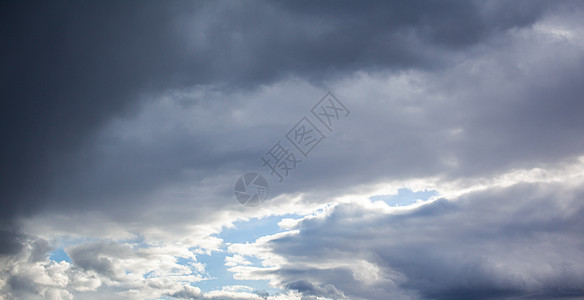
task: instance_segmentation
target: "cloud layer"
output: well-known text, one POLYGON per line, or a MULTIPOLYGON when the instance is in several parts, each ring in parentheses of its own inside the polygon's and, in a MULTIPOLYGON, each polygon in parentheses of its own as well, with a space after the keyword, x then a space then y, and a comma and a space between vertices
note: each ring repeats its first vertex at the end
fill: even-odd
POLYGON ((10 298, 96 299, 106 294, 109 298, 310 299, 425 299, 582 297, 584 269, 577 258, 582 256, 582 167, 583 143, 584 11, 579 1, 516 1, 387 3, 317 2, 218 2, 186 3, 3 3, 0 12, 2 88, 0 171, 0 296, 10 298), (329 89, 352 111, 281 184, 258 159, 300 120, 329 89), (253 210, 238 205, 233 198, 233 185, 238 176, 250 171, 263 173, 270 182, 272 200, 253 210), (243 243, 230 241, 221 234, 238 222, 255 222, 289 215, 277 234, 256 232, 254 240, 243 243), (400 188, 435 191, 439 198, 397 209, 372 196, 395 195, 400 188), (212 260, 220 256, 230 282, 219 288, 209 288, 217 274, 212 260), (267 293, 249 282, 268 279, 267 293), (48 255, 57 249, 68 256, 60 262, 48 255))

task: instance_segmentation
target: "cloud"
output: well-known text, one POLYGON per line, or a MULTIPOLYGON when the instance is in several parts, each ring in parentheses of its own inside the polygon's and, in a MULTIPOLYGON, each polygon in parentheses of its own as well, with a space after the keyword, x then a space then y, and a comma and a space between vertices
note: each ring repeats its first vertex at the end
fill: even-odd
MULTIPOLYGON (((196 4, 173 3, 162 8, 155 4, 144 3, 136 7, 120 3, 4 4, 3 37, 7 42, 2 54, 6 77, 2 88, 6 106, 1 117, 6 125, 2 127, 2 139, 9 147, 3 148, 2 179, 6 187, 2 192, 2 211, 4 220, 45 207, 56 180, 73 178, 97 162, 88 150, 98 129, 114 117, 127 116, 139 103, 168 90, 187 86, 208 85, 231 87, 248 87, 272 83, 291 75, 319 79, 340 76, 362 69, 426 67, 438 60, 443 44, 460 49, 476 44, 498 30, 531 25, 545 10, 545 5, 531 4, 527 10, 504 4, 483 7, 474 3, 447 3, 438 6, 430 2, 420 6, 374 3, 356 8, 350 2, 336 3, 334 10, 311 4, 259 3, 253 7, 241 4, 216 2, 196 4), (455 16, 447 22, 443 17, 447 12, 455 16), (497 18, 499 10, 506 12, 503 20, 497 18)), ((93 199, 99 192, 52 196, 50 203, 92 209, 99 207, 104 198, 93 199)), ((208 161, 201 144, 192 152, 203 156, 193 163, 201 168, 208 161)), ((125 179, 114 178, 104 191, 122 193, 117 190, 125 179)), ((166 165, 169 181, 179 170, 178 166, 166 165)), ((141 173, 132 168, 127 180, 141 173)), ((143 190, 145 185, 135 183, 132 190, 143 190)), ((167 182, 159 178, 151 184, 158 185, 167 182)))
POLYGON ((496 296, 532 293, 539 297, 580 293, 580 266, 549 254, 556 251, 569 258, 580 254, 570 239, 577 234, 580 189, 562 182, 571 180, 562 173, 577 174, 584 148, 582 112, 583 42, 582 5, 578 2, 517 1, 392 3, 374 2, 363 3, 257 2, 250 4, 223 2, 126 5, 122 3, 1 4, 0 21, 3 108, 0 112, 2 148, 0 158, 0 268, 4 269, 0 290, 8 297, 94 297, 140 298, 148 294, 173 297, 261 297, 249 291, 231 290, 203 291, 193 285, 207 277, 204 264, 196 260, 198 254, 229 250, 226 261, 236 280, 266 279, 289 293, 269 297, 321 297, 406 298, 488 294, 496 296), (329 88, 352 111, 283 184, 270 183, 272 200, 253 211, 237 205, 232 194, 234 180, 246 171, 266 172, 258 159, 295 124, 329 88), (293 231, 260 238, 253 245, 224 244, 219 233, 237 222, 294 214, 308 217, 281 223, 293 231), (440 190, 444 199, 411 211, 368 200, 371 195, 392 195, 400 188, 440 190), (45 254, 56 247, 65 248, 72 262, 51 262, 45 254), (509 237, 514 232, 525 234, 524 247, 509 237), (535 259, 543 261, 551 271, 530 266, 535 259), (266 263, 259 268, 248 259, 253 254, 266 263), (560 248, 545 243, 557 237, 560 248), (554 204, 541 215, 536 208, 554 204))
POLYGON ((77 291, 94 291, 103 283, 93 274, 84 272, 64 261, 60 262, 50 261, 48 258, 47 253, 50 249, 47 241, 26 236, 21 238, 23 251, 14 256, 5 256, 0 259, 0 297, 7 299, 73 299, 73 294, 77 291))
MULTIPOLYGON (((333 193, 341 194, 358 185, 398 178, 403 179, 438 176, 446 178, 486 176, 516 168, 540 166, 582 154, 582 143, 578 136, 583 124, 579 120, 581 86, 572 78, 581 78, 582 70, 576 67, 583 60, 577 27, 560 26, 553 17, 546 17, 533 28, 519 28, 503 32, 484 41, 482 45, 464 54, 459 62, 439 70, 415 70, 400 72, 358 72, 349 77, 327 83, 353 112, 311 155, 283 185, 273 185, 272 196, 284 193, 316 193, 313 199, 321 199, 333 193), (555 26, 573 32, 571 37, 558 39, 553 32, 540 29, 555 26), (567 80, 547 80, 548 76, 567 80)), ((53 193, 47 198, 57 203, 63 198, 73 200, 69 205, 75 211, 101 210, 117 221, 142 220, 144 215, 164 227, 170 219, 179 223, 189 219, 207 223, 216 212, 231 209, 233 178, 250 169, 261 169, 257 159, 303 116, 322 95, 323 91, 301 78, 279 82, 253 91, 224 91, 209 87, 172 90, 137 109, 133 117, 118 118, 103 127, 87 151, 89 166, 81 173, 54 178, 53 193), (154 214, 163 197, 168 205, 182 209, 154 214), (195 204, 197 209, 185 208, 195 204), (274 106, 273 99, 280 99, 274 106)))
POLYGON ((303 280, 299 280, 288 283, 286 286, 287 289, 295 290, 301 292, 302 294, 314 296, 318 297, 322 297, 334 299, 343 299, 345 298, 344 294, 337 289, 334 285, 328 284, 321 287, 313 284, 307 281, 303 280))
POLYGON ((263 277, 308 295, 321 296, 334 291, 332 298, 341 298, 340 292, 351 298, 382 299, 393 298, 455 299, 468 298, 484 299, 518 297, 545 299, 561 297, 581 297, 584 293, 584 266, 575 258, 581 255, 580 229, 582 225, 584 209, 581 202, 584 192, 581 187, 582 177, 581 171, 578 177, 559 181, 542 181, 529 183, 516 176, 515 183, 505 187, 491 186, 487 189, 469 192, 454 199, 440 199, 405 212, 388 206, 383 210, 354 203, 340 203, 317 217, 306 217, 295 227, 298 233, 263 238, 254 244, 230 248, 236 252, 260 258, 279 257, 275 268, 264 269, 263 277), (253 252, 258 246, 263 252, 253 252))
POLYGON ((177 298, 199 298, 202 290, 189 284, 205 280, 205 266, 197 262, 193 253, 187 249, 170 245, 158 246, 123 244, 104 241, 81 243, 66 250, 73 262, 62 261, 58 262, 49 259, 47 254, 49 250, 47 241, 29 238, 23 244, 24 250, 17 257, 3 257, 0 293, 4 298, 51 299, 72 299, 79 296, 90 299, 99 299, 106 295, 114 299, 140 299, 146 297, 161 297, 165 295, 177 298))
POLYGON ((201 295, 201 291, 199 288, 190 286, 183 286, 183 289, 179 291, 173 293, 169 295, 169 296, 177 298, 192 299, 197 299, 201 295))

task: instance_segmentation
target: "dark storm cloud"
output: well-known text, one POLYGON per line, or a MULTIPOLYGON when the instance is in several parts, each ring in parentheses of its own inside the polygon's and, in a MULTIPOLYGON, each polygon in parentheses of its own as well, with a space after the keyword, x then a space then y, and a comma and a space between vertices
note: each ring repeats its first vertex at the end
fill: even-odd
MULTIPOLYGON (((0 230, 0 240, 2 243, 0 249, 0 255, 8 255, 15 254, 19 251, 21 246, 20 239, 22 235, 15 232, 15 228, 10 228, 8 229, 4 229, 0 230)), ((11 223, 6 225, 12 225, 11 223)))
POLYGON ((7 226, 14 216, 34 211, 44 204, 42 200, 51 187, 51 178, 67 172, 67 158, 74 153, 76 147, 90 139, 95 129, 112 115, 121 113, 129 107, 141 94, 168 84, 180 61, 175 56, 183 57, 172 31, 171 20, 177 8, 165 8, 153 3, 92 3, 88 2, 26 3, 4 2, 1 11, 1 28, 2 102, 0 131, 2 144, 0 179, 2 183, 0 209, 3 226, 7 226))
MULTIPOLYGON (((45 206, 61 207, 80 202, 82 207, 102 207, 100 200, 86 201, 91 195, 83 194, 47 197, 53 190, 53 182, 62 178, 71 178, 83 172, 93 159, 82 145, 91 145, 96 130, 113 117, 130 113, 140 99, 159 94, 168 89, 203 84, 214 84, 247 88, 262 83, 270 83, 289 75, 318 80, 361 69, 437 68, 450 58, 449 53, 466 49, 495 33, 510 28, 530 25, 545 12, 545 6, 535 2, 490 2, 486 4, 465 2, 429 2, 405 4, 335 2, 329 5, 306 3, 248 3, 212 2, 163 4, 159 2, 123 3, 101 2, 3 3, 1 11, 2 102, 0 134, 2 142, 0 208, 3 228, 10 230, 16 217, 34 212, 45 206)), ((181 167, 177 163, 162 176, 153 174, 149 188, 169 181, 181 167)), ((15 247, 6 233, 0 246, 4 253, 15 247)), ((199 157, 195 162, 207 162, 205 152, 196 150, 191 155, 199 157)), ((143 190, 146 186, 136 183, 131 189, 143 190)), ((111 193, 116 193, 119 182, 114 182, 111 193)), ((105 184, 102 188, 109 195, 110 186, 105 184)))
MULTIPOLYGON (((218 80, 235 79, 246 84, 252 82, 265 83, 289 74, 319 81, 325 76, 341 76, 346 72, 365 69, 392 70, 415 67, 428 68, 441 66, 449 56, 448 51, 456 51, 474 45, 493 34, 510 28, 528 26, 538 19, 545 12, 546 2, 517 2, 513 4, 493 2, 486 5, 476 2, 442 1, 425 1, 414 3, 381 1, 362 3, 347 1, 320 2, 302 1, 296 2, 280 1, 254 6, 244 3, 208 7, 204 11, 216 18, 204 20, 205 31, 202 38, 197 41, 203 48, 212 47, 214 52, 204 52, 203 58, 216 62, 209 73, 218 80)), ((194 24, 202 25, 201 21, 194 24)))

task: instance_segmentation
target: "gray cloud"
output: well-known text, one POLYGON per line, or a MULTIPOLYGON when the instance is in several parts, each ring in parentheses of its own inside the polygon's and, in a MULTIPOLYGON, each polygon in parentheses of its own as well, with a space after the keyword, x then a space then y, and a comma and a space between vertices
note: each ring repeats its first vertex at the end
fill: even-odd
MULTIPOLYGON (((17 253, 21 248, 21 244, 19 239, 22 235, 15 232, 15 229, 11 228, 11 230, 0 230, 0 241, 2 241, 2 247, 0 247, 0 255, 12 255, 17 253)), ((9 226, 12 227, 14 226, 9 226)))
POLYGON ((188 286, 183 286, 182 289, 169 295, 170 296, 175 298, 184 299, 196 299, 200 297, 201 296, 201 292, 199 288, 188 286))
MULTIPOLYGON (((582 69, 584 58, 581 54, 582 45, 575 41, 555 39, 548 33, 531 30, 503 34, 485 44, 483 50, 466 57, 462 62, 439 72, 414 72, 383 76, 374 84, 365 84, 376 76, 353 79, 364 83, 362 88, 358 83, 338 92, 353 113, 311 157, 310 163, 302 167, 302 174, 290 183, 288 191, 320 191, 322 186, 343 188, 382 179, 399 180, 435 176, 450 178, 490 176, 513 169, 548 165, 580 156, 584 149, 584 145, 580 137, 584 129, 581 114, 583 109, 580 95, 584 92, 577 80, 583 76, 582 69)), ((571 19, 573 28, 582 28, 574 23, 576 19, 571 19)))
MULTIPOLYGON (((512 169, 542 166, 574 159, 583 152, 582 85, 584 59, 581 41, 581 2, 518 1, 386 3, 308 2, 239 2, 159 3, 3 3, 0 12, 2 99, 0 137, 4 146, 0 152, 0 254, 14 254, 29 246, 25 235, 19 233, 19 219, 45 211, 70 215, 98 211, 117 222, 133 225, 126 229, 139 235, 146 225, 177 231, 174 225, 193 219, 200 223, 213 222, 214 213, 231 207, 232 175, 259 165, 258 156, 280 137, 320 95, 318 90, 332 87, 353 113, 285 184, 273 189, 273 194, 306 191, 315 202, 371 182, 434 176, 450 179, 492 176, 512 169), (304 90, 277 85, 297 79, 304 90), (576 31, 576 39, 561 34, 565 28, 576 31), (287 95, 269 95, 269 89, 287 91, 287 95), (170 97, 171 108, 156 105, 170 97), (192 193, 183 192, 190 181, 192 193), (250 120, 238 120, 241 113, 250 120), (193 114, 180 116, 182 110, 193 114)), ((531 290, 512 280, 502 284, 487 266, 491 263, 472 256, 467 262, 450 267, 438 263, 415 266, 415 262, 386 257, 373 248, 381 265, 405 265, 401 271, 410 281, 401 285, 426 297, 451 297, 481 291, 511 295, 531 290), (470 284, 457 286, 438 275, 445 268, 466 276, 470 284), (428 267, 428 273, 415 273, 428 267)), ((114 276, 112 261, 95 259, 109 247, 96 245, 71 249, 74 263, 85 270, 114 276)), ((297 270, 307 277, 290 277, 289 287, 317 296, 329 291, 317 270, 297 270)), ((542 277, 536 295, 555 295, 553 290, 581 292, 580 285, 560 286, 578 275, 542 277)), ((440 209, 454 213, 471 209, 447 202, 439 202, 417 213, 431 220, 440 209)), ((560 216, 549 215, 550 219, 529 225, 576 230, 560 216)), ((338 268, 336 282, 351 283, 351 270, 338 268)), ((502 219, 510 231, 524 232, 527 225, 502 219)), ((35 261, 41 261, 51 246, 38 244, 35 261)), ((367 298, 385 293, 383 285, 371 287, 367 298)), ((412 248, 425 257, 441 255, 412 248)), ((494 239, 506 234, 479 232, 494 239)), ((395 297, 407 297, 409 292, 400 291, 395 297)), ((413 214, 404 219, 406 223, 416 219, 413 214)), ((16 276, 11 282, 20 285, 16 276)))
POLYGON ((0 118, 4 121, 0 133, 3 142, 1 179, 3 188, 0 193, 1 202, 2 226, 7 226, 15 216, 25 215, 50 204, 43 200, 50 191, 53 178, 61 176, 75 170, 69 159, 83 143, 89 141, 97 128, 112 116, 126 112, 141 95, 167 85, 171 80, 171 74, 181 61, 172 57, 181 56, 171 29, 171 20, 176 8, 165 8, 145 3, 135 6, 119 3, 81 3, 62 2, 58 3, 3 3, 2 14, 2 92, 3 109, 0 118))
POLYGON ((113 260, 107 256, 120 257, 128 256, 130 250, 116 243, 110 242, 111 243, 100 242, 93 244, 84 244, 73 248, 68 251, 68 255, 72 258, 74 264, 85 270, 92 270, 113 278, 119 277, 115 270, 113 260))
POLYGON ((322 287, 317 285, 312 284, 312 283, 305 280, 296 280, 285 285, 286 289, 296 290, 300 292, 304 295, 308 295, 318 297, 322 297, 336 299, 344 299, 345 295, 337 289, 334 285, 330 284, 326 284, 322 287))
MULTIPOLYGON (((441 3, 430 2, 417 6, 376 3, 357 7, 349 2, 335 3, 335 7, 310 4, 258 3, 253 7, 230 3, 201 3, 194 5, 174 3, 165 8, 153 3, 143 3, 136 6, 119 3, 61 3, 54 4, 4 4, 2 38, 6 41, 3 50, 3 118, 2 137, 5 144, 2 165, 2 202, 3 219, 47 204, 41 201, 52 188, 54 178, 81 173, 94 158, 87 155, 81 145, 91 141, 96 130, 113 116, 127 114, 139 99, 171 88, 199 84, 227 84, 226 88, 273 82, 288 75, 319 79, 363 69, 427 67, 449 55, 440 51, 443 44, 459 49, 475 44, 495 31, 532 24, 543 12, 543 5, 531 4, 529 10, 510 8, 505 4, 490 5, 487 9, 475 3, 441 3), (494 18, 496 11, 505 11, 505 21, 494 18), (452 18, 444 22, 446 13, 452 18), (418 53, 426 48, 429 53, 418 53)), ((89 207, 95 202, 83 200, 91 195, 78 195, 64 205, 79 203, 89 207)), ((201 161, 207 160, 200 148, 192 154, 202 156, 201 161)), ((169 172, 178 172, 177 167, 169 166, 169 172)))
POLYGON ((584 267, 576 258, 582 254, 580 239, 584 209, 581 203, 584 191, 578 187, 572 188, 558 184, 531 184, 523 183, 509 187, 471 193, 454 201, 443 199, 404 214, 388 215, 354 204, 340 204, 324 218, 304 220, 299 226, 300 235, 273 240, 271 245, 275 254, 283 256, 290 262, 277 273, 285 281, 295 281, 306 276, 324 284, 334 284, 350 298, 385 299, 397 290, 414 291, 424 299, 455 299, 532 298, 549 299, 561 297, 581 297, 584 293, 583 281, 584 267), (347 276, 340 276, 341 272, 326 266, 339 261, 357 264, 359 260, 365 260, 381 268, 380 273, 397 284, 378 284, 384 281, 360 282, 353 277, 355 270, 346 269, 347 276), (315 263, 315 267, 299 271, 294 264, 315 263), (404 275, 404 279, 395 276, 395 272, 404 275))

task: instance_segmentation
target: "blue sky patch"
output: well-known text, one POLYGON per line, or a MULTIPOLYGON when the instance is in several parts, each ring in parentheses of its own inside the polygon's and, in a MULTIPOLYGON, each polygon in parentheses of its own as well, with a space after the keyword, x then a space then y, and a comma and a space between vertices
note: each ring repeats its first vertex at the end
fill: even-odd
POLYGON ((59 248, 49 253, 49 258, 54 261, 58 262, 65 261, 69 263, 71 263, 71 259, 64 250, 63 248, 59 248))
POLYGON ((378 195, 370 197, 370 200, 374 201, 378 201, 380 200, 385 202, 391 206, 407 206, 416 203, 417 200, 427 200, 434 196, 438 196, 438 192, 434 190, 413 191, 408 188, 400 188, 397 194, 393 195, 378 195))

